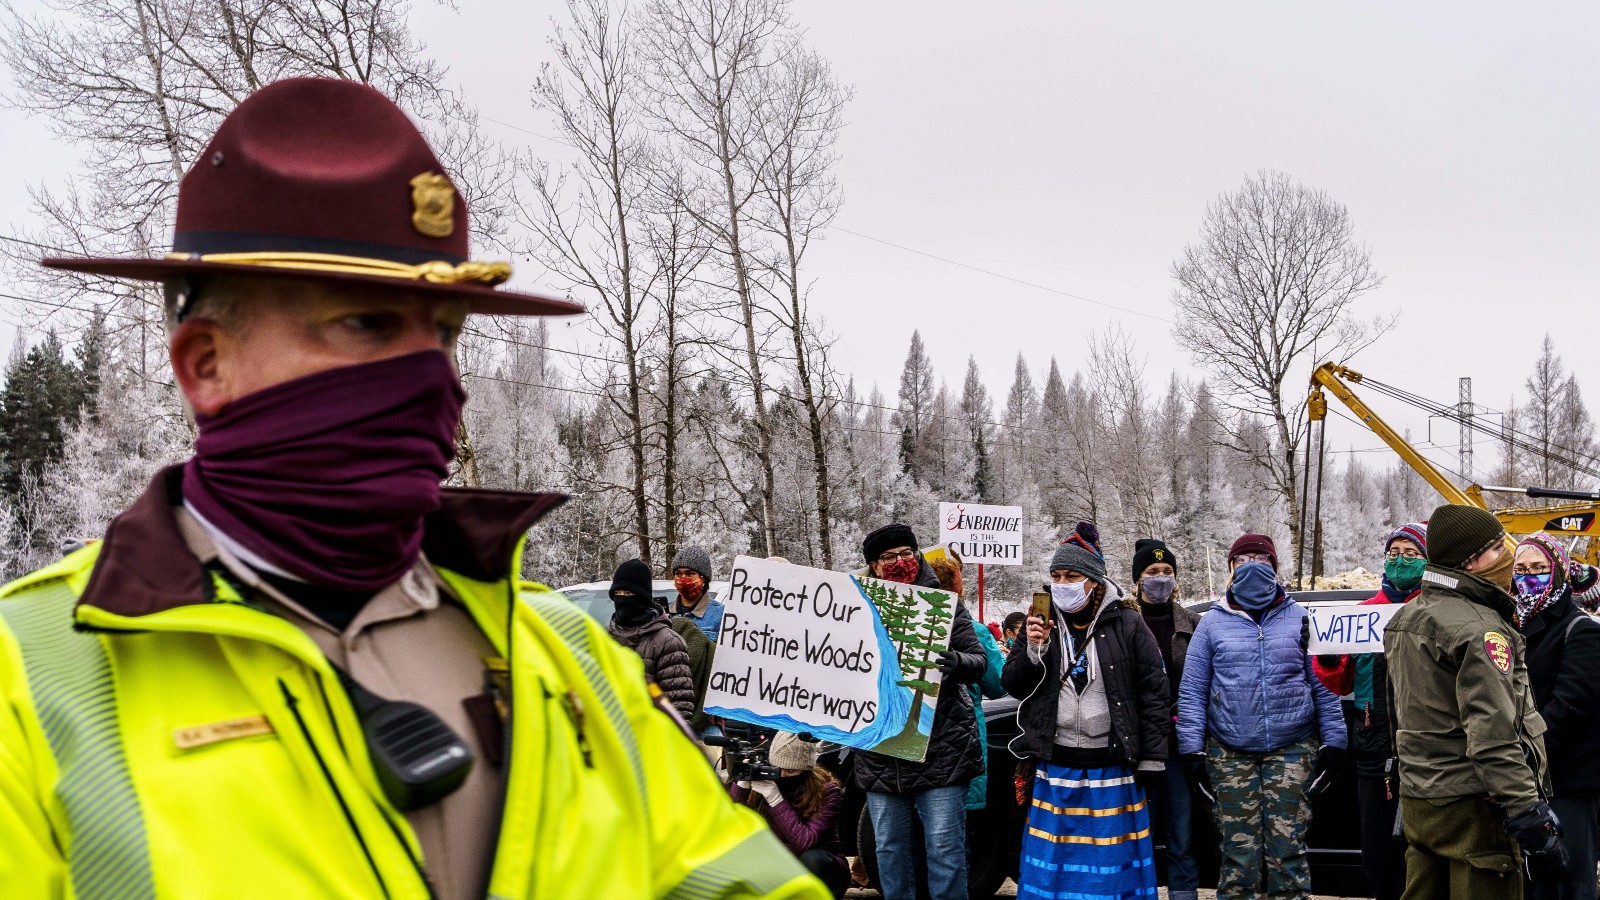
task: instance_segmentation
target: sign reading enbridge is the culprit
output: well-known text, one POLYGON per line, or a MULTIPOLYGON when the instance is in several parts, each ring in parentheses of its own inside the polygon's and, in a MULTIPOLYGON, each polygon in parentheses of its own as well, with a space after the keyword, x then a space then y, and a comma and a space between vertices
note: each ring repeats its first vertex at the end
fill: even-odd
POLYGON ((708 714, 791 732, 809 732, 819 739, 916 761, 925 756, 940 679, 936 655, 948 647, 956 600, 952 593, 743 556, 735 559, 705 704, 708 714))
POLYGON ((1021 506, 999 506, 940 502, 940 545, 954 550, 965 564, 1006 565, 1021 565, 1023 537, 1021 506))

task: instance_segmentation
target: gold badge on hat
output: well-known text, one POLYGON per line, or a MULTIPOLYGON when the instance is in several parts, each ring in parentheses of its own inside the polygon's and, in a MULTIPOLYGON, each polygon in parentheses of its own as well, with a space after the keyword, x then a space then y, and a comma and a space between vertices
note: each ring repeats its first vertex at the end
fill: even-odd
POLYGON ((1164 554, 1162 550, 1158 549, 1155 550, 1153 555, 1156 560, 1161 560, 1164 558, 1164 554))
POLYGON ((435 173, 423 173, 410 180, 414 209, 411 221, 418 232, 428 237, 441 238, 449 236, 453 231, 454 188, 444 175, 435 173))

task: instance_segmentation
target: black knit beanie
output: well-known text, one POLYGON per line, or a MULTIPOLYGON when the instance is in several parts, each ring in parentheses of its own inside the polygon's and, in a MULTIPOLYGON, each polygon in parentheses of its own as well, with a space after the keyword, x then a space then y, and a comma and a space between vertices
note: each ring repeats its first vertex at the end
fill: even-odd
POLYGON ((638 559, 630 559, 619 566, 614 575, 608 593, 612 600, 616 601, 618 588, 629 590, 639 601, 652 601, 652 575, 650 567, 638 559))
POLYGON ((918 547, 915 536, 910 526, 899 523, 892 523, 871 532, 864 538, 862 546, 866 562, 870 563, 874 561, 884 552, 899 547, 918 547))
POLYGON ((1141 538, 1136 541, 1132 564, 1132 580, 1136 582, 1147 567, 1156 563, 1166 563, 1172 566, 1175 575, 1178 571, 1178 563, 1176 557, 1162 540, 1155 538, 1141 538))
POLYGON ((1459 569, 1468 561, 1505 536, 1504 528, 1495 516, 1486 510, 1471 506, 1448 504, 1436 508, 1428 522, 1428 537, 1427 550, 1429 563, 1445 568, 1459 569))

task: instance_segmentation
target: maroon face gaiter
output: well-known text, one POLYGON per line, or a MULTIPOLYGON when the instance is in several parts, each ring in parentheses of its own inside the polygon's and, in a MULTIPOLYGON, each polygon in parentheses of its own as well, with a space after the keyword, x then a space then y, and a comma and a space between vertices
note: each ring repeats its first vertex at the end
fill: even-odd
POLYGON ((230 403, 216 416, 197 416, 199 436, 183 477, 183 497, 208 522, 263 559, 313 584, 350 591, 374 592, 397 580, 414 565, 420 551, 423 517, 438 508, 441 483, 454 453, 454 437, 465 395, 446 356, 440 351, 425 352, 327 371, 262 390, 230 403))

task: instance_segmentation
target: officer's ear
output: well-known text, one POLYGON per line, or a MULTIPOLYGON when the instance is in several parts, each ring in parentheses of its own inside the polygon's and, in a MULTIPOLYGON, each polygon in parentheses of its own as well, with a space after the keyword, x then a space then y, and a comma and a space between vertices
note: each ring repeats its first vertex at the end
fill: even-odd
POLYGON ((219 363, 219 356, 227 339, 222 326, 210 319, 197 317, 185 321, 175 329, 169 343, 169 358, 180 389, 195 412, 204 415, 216 415, 230 399, 230 390, 219 363))

